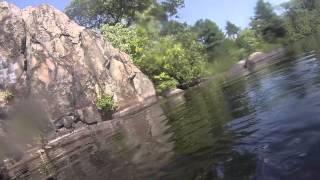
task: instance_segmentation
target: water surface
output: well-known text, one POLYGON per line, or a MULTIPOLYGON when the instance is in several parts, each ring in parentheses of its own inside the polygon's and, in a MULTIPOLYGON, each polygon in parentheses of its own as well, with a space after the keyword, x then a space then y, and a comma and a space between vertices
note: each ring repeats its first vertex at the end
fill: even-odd
POLYGON ((273 180, 296 179, 311 180, 320 179, 320 60, 316 53, 312 52, 286 58, 286 60, 268 67, 236 80, 228 80, 221 84, 215 81, 190 90, 183 94, 158 103, 138 113, 117 122, 113 122, 113 131, 93 135, 94 142, 96 149, 89 153, 80 155, 79 159, 74 162, 70 161, 68 167, 58 171, 58 179, 100 179, 175 180, 210 180, 215 179, 238 180, 273 180))

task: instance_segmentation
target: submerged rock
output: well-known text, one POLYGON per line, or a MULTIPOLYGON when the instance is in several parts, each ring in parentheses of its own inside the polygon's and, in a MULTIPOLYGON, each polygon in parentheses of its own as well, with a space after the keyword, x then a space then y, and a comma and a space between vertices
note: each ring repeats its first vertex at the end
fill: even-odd
POLYGON ((141 102, 150 97, 155 96, 155 91, 152 83, 132 62, 128 55, 112 47, 110 43, 104 41, 102 36, 96 32, 87 29, 78 25, 67 17, 65 14, 48 5, 42 5, 38 7, 29 7, 22 10, 6 2, 0 2, 0 88, 10 89, 14 93, 16 104, 21 99, 32 99, 41 105, 40 111, 46 112, 48 118, 59 128, 65 126, 72 127, 73 118, 68 116, 64 118, 60 116, 67 114, 74 113, 83 119, 80 120, 88 124, 90 124, 101 121, 102 119, 96 106, 95 102, 99 93, 112 94, 120 110, 141 102))

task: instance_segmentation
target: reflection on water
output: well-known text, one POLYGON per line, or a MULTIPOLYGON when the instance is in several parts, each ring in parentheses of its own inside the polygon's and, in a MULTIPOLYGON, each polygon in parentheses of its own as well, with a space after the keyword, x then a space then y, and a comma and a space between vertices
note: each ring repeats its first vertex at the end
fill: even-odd
POLYGON ((121 180, 132 179, 148 179, 151 177, 162 176, 158 172, 162 167, 166 166, 173 155, 173 143, 170 142, 171 134, 166 132, 168 129, 167 120, 163 113, 162 109, 159 105, 155 105, 137 114, 115 122, 111 122, 111 129, 102 129, 95 134, 92 134, 93 142, 92 144, 97 148, 88 154, 80 154, 79 157, 58 175, 58 179, 111 179, 117 179, 121 180))
MULTIPOLYGON (((61 160, 51 160, 58 179, 81 179, 102 180, 107 179, 128 180, 149 180, 153 179, 170 180, 210 180, 215 179, 238 180, 263 180, 304 179, 309 180, 320 179, 320 112, 320 60, 315 52, 289 57, 287 61, 283 61, 239 79, 223 83, 211 82, 180 95, 154 105, 136 114, 124 119, 108 122, 91 129, 88 135, 51 152, 55 157, 58 152, 64 154, 61 160)), ((41 176, 34 174, 29 176, 39 180, 41 176)))

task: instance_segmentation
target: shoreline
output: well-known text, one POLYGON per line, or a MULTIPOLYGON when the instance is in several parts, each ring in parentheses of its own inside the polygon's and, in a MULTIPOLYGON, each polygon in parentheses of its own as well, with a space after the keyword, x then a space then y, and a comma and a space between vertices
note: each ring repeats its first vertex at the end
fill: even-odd
POLYGON ((235 64, 225 73, 227 77, 231 78, 239 76, 244 76, 250 74, 250 72, 258 70, 270 64, 279 62, 281 58, 282 57, 287 53, 287 49, 281 48, 279 49, 273 50, 269 52, 265 53, 266 52, 256 52, 251 54, 248 58, 248 59, 241 60, 237 63, 235 64), (249 57, 251 56, 258 53, 259 53, 259 56, 255 57, 249 57), (247 65, 249 67, 244 67, 247 65))
MULTIPOLYGON (((65 159, 70 157, 72 153, 80 151, 88 151, 88 153, 92 153, 96 150, 93 135, 103 133, 111 134, 115 133, 116 127, 125 122, 127 117, 143 110, 157 103, 162 99, 166 99, 186 92, 186 90, 181 90, 171 94, 169 96, 162 98, 158 98, 158 96, 154 96, 147 98, 139 103, 124 108, 117 112, 113 113, 111 120, 102 121, 95 124, 82 127, 76 129, 72 132, 53 136, 54 138, 50 139, 43 147, 34 147, 28 150, 19 161, 8 159, 4 161, 6 172, 12 179, 23 177, 28 174, 23 173, 37 173, 43 162, 44 156, 55 164, 59 164, 60 161, 64 161, 65 159), (27 172, 23 171, 28 168, 27 172)), ((254 68, 261 68, 268 65, 271 62, 275 63, 280 61, 273 61, 284 55, 286 51, 283 49, 282 49, 268 53, 265 53, 263 57, 258 59, 254 59, 254 68)), ((244 68, 244 61, 240 61, 234 65, 227 72, 223 73, 229 77, 236 77, 235 79, 250 73, 250 69, 244 68)), ((192 89, 199 86, 215 78, 213 77, 202 78, 201 82, 187 89, 192 89)))

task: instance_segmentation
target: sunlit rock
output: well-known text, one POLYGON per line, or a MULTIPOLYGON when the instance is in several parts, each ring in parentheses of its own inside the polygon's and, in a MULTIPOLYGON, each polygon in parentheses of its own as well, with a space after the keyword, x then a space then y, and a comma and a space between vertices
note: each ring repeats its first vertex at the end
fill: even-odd
POLYGON ((104 120, 99 116, 99 112, 95 104, 98 94, 104 93, 112 95, 117 103, 120 110, 142 102, 146 99, 155 95, 155 91, 152 83, 132 62, 128 55, 112 47, 109 43, 104 41, 101 35, 96 32, 81 27, 71 20, 63 13, 48 5, 42 5, 38 7, 29 7, 22 10, 12 5, 2 1, 0 4, 0 85, 2 89, 8 89, 14 93, 16 104, 21 99, 31 98, 41 104, 42 108, 46 113, 49 119, 52 123, 56 123, 56 127, 71 126, 70 121, 76 117, 70 117, 70 113, 78 117, 86 124, 90 124, 104 120))

